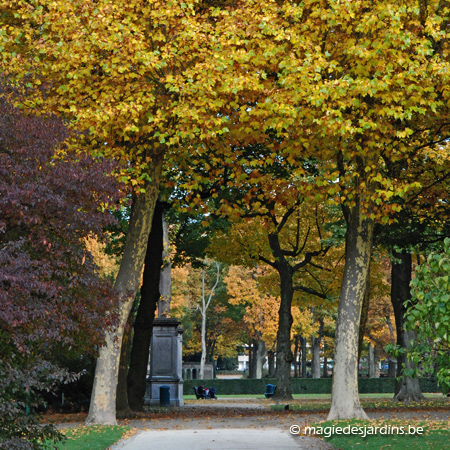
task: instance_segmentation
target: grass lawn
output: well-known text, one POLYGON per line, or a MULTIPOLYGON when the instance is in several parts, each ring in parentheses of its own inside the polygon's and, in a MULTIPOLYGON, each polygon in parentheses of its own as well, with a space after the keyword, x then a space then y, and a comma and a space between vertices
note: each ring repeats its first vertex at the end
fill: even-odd
MULTIPOLYGON (((447 397, 443 397, 442 394, 424 394, 427 401, 419 403, 413 402, 409 404, 392 401, 393 394, 360 394, 360 400, 364 409, 376 409, 405 411, 410 410, 427 410, 437 408, 450 408, 450 401, 447 397)), ((309 395, 303 395, 300 397, 294 396, 294 401, 284 402, 280 401, 280 405, 270 405, 275 410, 279 410, 284 409, 285 404, 289 402, 291 410, 316 411, 329 410, 331 402, 331 395, 327 394, 313 394, 309 395)))
POLYGON ((341 420, 337 421, 322 422, 314 425, 318 431, 318 427, 322 427, 321 433, 316 433, 316 435, 322 437, 336 448, 343 450, 359 449, 364 450, 377 450, 381 449, 398 450, 408 449, 409 450, 440 450, 448 448, 449 429, 447 424, 440 422, 435 422, 429 421, 425 422, 401 421, 382 421, 341 420), (339 427, 343 429, 348 426, 352 427, 356 427, 354 433, 349 435, 332 431, 339 427), (423 434, 409 434, 410 427, 418 428, 423 427, 423 434), (400 434, 391 432, 397 426, 400 434), (379 427, 376 434, 369 434, 375 430, 375 427, 379 427), (328 435, 331 433, 331 438, 324 437, 324 433, 328 435), (364 432, 368 434, 364 437, 362 437, 364 432))
MULTIPOLYGON (((130 427, 120 426, 94 426, 84 427, 67 429, 62 432, 67 436, 67 440, 56 445, 57 448, 63 450, 104 450, 122 438, 122 436, 130 430, 130 427)), ((50 446, 49 448, 54 448, 50 446)))

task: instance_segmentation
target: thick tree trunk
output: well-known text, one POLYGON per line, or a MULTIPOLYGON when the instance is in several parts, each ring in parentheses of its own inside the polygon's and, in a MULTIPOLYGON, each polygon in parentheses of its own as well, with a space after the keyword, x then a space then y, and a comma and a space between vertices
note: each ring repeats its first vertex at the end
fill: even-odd
POLYGON ((280 278, 280 290, 281 298, 279 312, 279 322, 277 334, 277 366, 276 370, 277 382, 277 388, 274 397, 281 399, 292 399, 290 380, 291 366, 293 359, 290 336, 293 320, 291 312, 291 308, 293 295, 293 288, 291 268, 286 264, 281 263, 277 266, 280 278))
POLYGON ((322 340, 323 332, 323 319, 321 318, 317 320, 319 320, 320 324, 318 333, 318 337, 313 337, 313 344, 312 371, 312 378, 320 378, 320 345, 322 340))
MULTIPOLYGON (((391 301, 394 309, 397 337, 397 343, 401 348, 409 349, 411 340, 415 338, 415 332, 404 330, 404 325, 406 309, 404 302, 411 299, 410 287, 412 266, 411 254, 405 251, 399 252, 393 251, 393 255, 396 260, 392 263, 391 272, 391 301)), ((407 369, 415 369, 414 363, 401 356, 397 360, 397 376, 402 378, 397 383, 394 401, 409 402, 418 402, 425 399, 421 391, 418 378, 408 378, 403 375, 403 363, 405 363, 407 369)))
POLYGON ((327 420, 360 418, 369 419, 360 404, 358 393, 358 351, 359 329, 361 314, 369 273, 373 234, 373 221, 365 216, 361 207, 358 196, 355 196, 355 205, 344 209, 347 226, 346 239, 346 256, 345 265, 339 300, 335 347, 332 398, 331 408, 327 420))
POLYGON ((118 377, 116 403, 116 416, 120 419, 126 418, 131 416, 132 412, 129 406, 127 388, 127 378, 132 340, 132 326, 134 318, 134 313, 133 308, 130 312, 124 332, 122 343, 118 377))
POLYGON ((133 198, 128 233, 121 265, 115 283, 115 288, 121 297, 121 305, 119 313, 119 324, 114 330, 106 332, 105 343, 99 350, 89 412, 86 424, 116 425, 116 394, 120 356, 124 328, 134 303, 135 296, 140 284, 143 264, 156 201, 159 193, 159 184, 163 157, 162 152, 154 157, 152 168, 150 175, 152 181, 145 184, 145 193, 141 193, 133 198))
POLYGON ((301 365, 302 373, 302 378, 306 378, 307 376, 307 341, 305 337, 301 337, 302 353, 301 365))
POLYGON ((162 223, 163 215, 163 209, 162 204, 158 201, 156 205, 152 223, 152 228, 150 233, 146 252, 143 279, 143 283, 141 287, 141 296, 139 306, 134 324, 134 332, 130 363, 127 381, 128 387, 128 399, 130 408, 134 411, 142 411, 144 406, 144 400, 149 357, 149 350, 151 339, 153 322, 156 308, 160 295, 159 291, 160 273, 163 261, 163 227, 162 223))

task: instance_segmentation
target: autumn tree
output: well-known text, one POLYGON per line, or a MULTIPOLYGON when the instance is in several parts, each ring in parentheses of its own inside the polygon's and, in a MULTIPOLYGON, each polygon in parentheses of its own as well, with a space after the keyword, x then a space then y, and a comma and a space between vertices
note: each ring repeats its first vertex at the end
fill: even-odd
POLYGON ((240 214, 250 216, 246 221, 238 222, 222 237, 218 237, 209 250, 217 257, 228 262, 243 264, 250 266, 256 262, 272 267, 279 277, 278 284, 280 297, 276 352, 277 358, 277 394, 282 398, 290 398, 290 374, 293 357, 291 348, 292 306, 295 291, 304 298, 316 297, 322 301, 327 299, 329 294, 333 291, 333 280, 336 281, 335 265, 340 257, 327 259, 323 257, 328 254, 336 256, 334 250, 330 251, 331 245, 327 245, 325 237, 329 237, 324 228, 326 220, 326 209, 314 204, 309 198, 301 197, 295 201, 291 199, 292 205, 288 208, 273 205, 274 211, 257 204, 260 202, 256 196, 256 205, 250 204, 254 211, 240 214))
MULTIPOLYGON (((85 154, 74 154, 62 145, 67 136, 68 130, 61 121, 54 118, 38 119, 25 116, 0 96, 0 298, 2 306, 0 313, 0 339, 2 356, 0 366, 0 395, 1 399, 0 444, 2 448, 32 449, 43 448, 42 439, 56 438, 54 427, 38 425, 34 414, 39 402, 39 391, 56 389, 59 380, 66 382, 78 377, 56 364, 55 354, 68 357, 94 351, 104 343, 104 333, 116 325, 118 303, 110 282, 100 275, 100 271, 87 247, 88 240, 100 241, 105 237, 102 229, 113 221, 113 216, 103 209, 116 203, 120 198, 121 188, 112 174, 115 166, 106 160, 96 160, 85 154)), ((3 88, 0 94, 12 94, 3 88)))
MULTIPOLYGON (((265 161, 315 157, 325 165, 317 183, 341 203, 347 225, 345 269, 341 291, 336 340, 333 399, 329 418, 366 417, 359 403, 357 389, 357 359, 358 325, 369 269, 374 224, 377 219, 388 221, 387 213, 401 205, 387 202, 394 194, 400 196, 418 184, 412 179, 391 179, 387 172, 389 165, 400 164, 407 173, 413 161, 435 158, 429 146, 448 136, 448 51, 446 42, 449 10, 447 2, 421 2, 410 0, 400 3, 390 0, 351 2, 279 2, 250 0, 234 4, 197 4, 168 2, 163 5, 127 3, 41 2, 39 7, 11 0, 2 5, 2 57, 9 74, 18 73, 27 85, 28 107, 44 106, 73 118, 96 149, 131 161, 132 178, 139 185, 141 174, 150 174, 142 177, 146 195, 138 195, 131 221, 146 226, 130 227, 135 243, 125 251, 124 262, 133 269, 133 275, 119 271, 116 285, 125 297, 122 324, 127 318, 133 295, 136 291, 148 230, 156 196, 162 157, 169 144, 176 144, 183 138, 184 147, 166 155, 169 161, 192 160, 208 146, 199 144, 192 153, 189 140, 216 141, 216 159, 241 163, 245 157, 228 144, 265 143, 270 151, 265 161), (135 217, 138 211, 142 213, 148 220, 135 217)), ((106 359, 99 358, 99 372, 104 372, 104 385, 112 387, 103 405, 96 390, 92 421, 113 422, 113 404, 117 354, 110 338, 106 359)), ((305 174, 301 165, 296 164, 296 176, 305 174)))
MULTIPOLYGON (((203 268, 196 268, 188 263, 182 267, 178 266, 174 268, 173 281, 173 304, 171 310, 171 315, 180 319, 185 329, 183 351, 187 358, 201 356, 202 348, 202 320, 201 307, 203 268)), ((228 297, 224 286, 222 273, 226 269, 220 268, 220 279, 206 315, 205 335, 206 362, 210 362, 216 356, 235 356, 237 347, 242 343, 243 333, 240 324, 243 315, 241 308, 229 304, 228 297)), ((205 299, 207 302, 207 296, 217 280, 217 267, 206 267, 205 280, 205 299)))
MULTIPOLYGON (((242 324, 248 328, 247 334, 252 341, 256 351, 253 351, 253 359, 255 371, 249 369, 249 376, 253 375, 256 378, 261 378, 263 362, 267 349, 274 351, 276 344, 276 339, 278 318, 277 314, 279 302, 279 298, 275 296, 271 293, 271 289, 267 289, 267 271, 260 267, 249 268, 241 266, 230 266, 227 275, 224 280, 227 287, 227 292, 230 297, 230 304, 242 305, 246 308, 242 324)), ((270 277, 270 284, 274 277, 270 277)))
POLYGON ((359 404, 357 372, 358 327, 369 270, 375 220, 389 221, 388 212, 401 208, 400 203, 387 203, 393 195, 401 196, 419 185, 414 179, 389 178, 388 167, 398 164, 408 173, 414 161, 436 158, 432 146, 448 137, 448 56, 446 38, 449 9, 447 3, 434 3, 379 1, 375 2, 333 2, 329 5, 308 1, 300 3, 253 3, 251 13, 243 6, 236 20, 221 31, 230 36, 231 50, 217 54, 215 69, 230 67, 240 71, 233 86, 227 85, 229 91, 250 92, 244 102, 236 95, 234 103, 234 132, 239 129, 244 140, 245 133, 258 129, 260 142, 263 134, 275 131, 280 139, 269 144, 274 156, 313 155, 328 166, 315 183, 326 187, 329 194, 337 193, 346 222, 346 260, 340 296, 336 339, 332 402, 329 419, 367 417, 359 404))
POLYGON ((114 286, 121 296, 120 324, 115 331, 107 334, 106 344, 100 349, 88 423, 114 424, 116 387, 122 336, 139 284, 155 204, 159 191, 159 185, 164 155, 169 147, 178 143, 180 136, 175 125, 178 121, 173 109, 180 97, 179 89, 190 79, 182 74, 189 67, 191 71, 196 64, 201 70, 213 23, 205 18, 206 5, 169 2, 162 4, 133 2, 112 3, 105 1, 94 4, 83 0, 57 3, 52 1, 26 4, 20 1, 12 0, 1 5, 2 46, 2 70, 7 73, 10 81, 22 87, 21 106, 34 112, 55 113, 63 117, 69 125, 81 131, 82 145, 94 154, 105 154, 125 163, 120 179, 128 182, 133 188, 131 216, 122 261, 114 286), (181 82, 180 86, 172 88, 168 84, 172 81, 181 82))
MULTIPOLYGON (((409 342, 416 339, 414 331, 405 329, 406 313, 406 302, 411 303, 411 284, 414 254, 419 257, 432 251, 449 235, 448 223, 449 215, 448 203, 449 191, 448 179, 450 175, 446 145, 442 144, 433 149, 435 156, 432 160, 428 158, 422 161, 416 161, 412 167, 412 176, 421 183, 420 189, 414 190, 400 200, 405 205, 402 210, 392 215, 394 222, 388 226, 379 227, 375 229, 376 241, 388 249, 391 255, 391 302, 395 312, 395 321, 397 341, 395 346, 388 346, 392 349, 396 348, 395 355, 397 359, 397 374, 398 380, 394 400, 407 402, 423 400, 418 378, 412 378, 406 374, 415 372, 414 363, 405 359, 405 353, 409 347, 409 342)), ((392 176, 403 177, 401 167, 391 167, 392 176)))

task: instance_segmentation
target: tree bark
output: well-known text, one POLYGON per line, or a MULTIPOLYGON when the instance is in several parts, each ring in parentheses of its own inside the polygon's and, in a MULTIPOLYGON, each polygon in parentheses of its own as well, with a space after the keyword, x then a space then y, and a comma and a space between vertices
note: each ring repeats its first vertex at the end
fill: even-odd
POLYGON ((252 356, 251 361, 251 377, 249 373, 249 378, 256 379, 257 377, 257 368, 258 364, 257 360, 258 356, 258 341, 255 339, 253 339, 251 347, 252 356))
POLYGON ((312 348, 313 352, 312 361, 312 378, 320 378, 321 374, 320 373, 320 346, 323 334, 323 318, 318 318, 320 324, 318 334, 316 337, 313 337, 313 344, 312 348))
POLYGON ((134 411, 143 411, 149 356, 149 350, 152 333, 152 327, 156 308, 160 295, 159 291, 160 275, 163 262, 163 205, 158 201, 156 205, 152 223, 152 228, 150 233, 146 252, 142 286, 141 287, 141 297, 134 325, 134 332, 130 363, 127 381, 128 387, 128 399, 130 408, 134 411))
POLYGON ((255 378, 257 379, 262 379, 263 365, 265 357, 266 349, 264 341, 261 338, 261 333, 257 331, 258 338, 257 345, 257 349, 255 357, 256 363, 255 378))
POLYGON ((373 220, 369 219, 362 210, 359 197, 356 193, 354 206, 344 208, 344 215, 347 223, 346 240, 346 257, 344 271, 339 300, 336 333, 332 396, 332 401, 328 420, 357 418, 368 419, 367 415, 362 408, 359 400, 358 389, 358 351, 359 329, 362 306, 366 289, 372 248, 373 234, 373 220))
MULTIPOLYGON (((399 252, 393 251, 393 255, 396 260, 392 263, 391 272, 391 301, 393 306, 396 324, 397 340, 397 344, 404 349, 409 349, 411 340, 415 338, 415 333, 404 329, 404 325, 406 310, 404 303, 411 298, 410 287, 412 267, 412 263, 411 254, 405 251, 399 252)), ((401 356, 397 360, 397 377, 401 377, 401 381, 397 381, 396 390, 394 401, 407 402, 419 402, 425 399, 421 391, 418 378, 410 378, 403 375, 403 362, 407 369, 415 369, 414 363, 401 356)))
POLYGON ((274 378, 275 376, 275 356, 273 351, 272 350, 268 352, 268 367, 269 365, 268 372, 269 370, 268 377, 270 378, 274 378))
POLYGON ((324 346, 324 361, 322 377, 325 378, 329 377, 328 376, 328 360, 326 355, 325 354, 325 344, 324 346))
POLYGON ((134 317, 134 308, 132 308, 130 312, 124 332, 122 343, 119 368, 117 388, 116 405, 116 414, 118 419, 123 419, 131 416, 132 412, 129 405, 127 387, 127 377, 130 360, 130 355, 132 340, 132 329, 134 317))
POLYGON ((159 288, 160 296, 158 303, 158 318, 170 317, 171 290, 172 281, 171 272, 171 263, 168 257, 170 255, 169 240, 169 233, 168 235, 169 227, 163 215, 161 212, 161 218, 163 237, 163 252, 162 256, 164 263, 164 265, 161 270, 160 277, 160 284, 159 288))
POLYGON ((299 367, 297 363, 299 356, 300 350, 299 343, 300 337, 299 335, 295 335, 294 340, 295 338, 294 345, 294 378, 298 378, 299 376, 299 367))
POLYGON ((302 378, 306 378, 307 376, 307 341, 305 337, 301 337, 302 353, 301 365, 302 373, 302 378))
POLYGON ((369 377, 372 378, 379 378, 378 362, 377 357, 376 350, 370 343, 369 346, 369 356, 368 360, 369 372, 369 377))
POLYGON ((211 290, 207 301, 205 295, 205 267, 203 267, 202 274, 202 299, 201 297, 202 305, 200 308, 202 318, 201 333, 201 342, 202 348, 200 366, 200 379, 204 381, 204 371, 206 360, 207 347, 206 342, 206 325, 207 311, 211 302, 211 301, 220 279, 220 264, 217 262, 215 262, 217 270, 215 283, 211 290))
POLYGON ((254 353, 253 349, 254 341, 252 340, 249 345, 249 351, 248 372, 248 377, 249 379, 253 379, 254 377, 254 365, 253 361, 254 357, 254 353))
POLYGON ((145 192, 133 197, 128 233, 120 268, 114 286, 120 297, 121 303, 119 314, 119 325, 114 329, 106 332, 104 345, 100 348, 97 362, 89 412, 85 424, 116 425, 116 394, 121 347, 124 329, 134 302, 135 296, 140 284, 141 276, 154 209, 158 196, 161 171, 163 159, 163 152, 155 153, 150 176, 152 180, 145 183, 145 192))
POLYGON ((279 324, 277 334, 277 366, 276 370, 277 382, 277 388, 274 397, 287 400, 293 398, 291 393, 290 378, 291 366, 293 359, 290 336, 293 320, 291 312, 291 308, 293 295, 293 286, 291 268, 286 264, 281 263, 277 266, 280 277, 280 294, 281 298, 279 312, 279 324))
MULTIPOLYGON (((362 350, 364 337, 368 318, 370 303, 370 276, 367 278, 365 291, 361 314, 359 334, 358 347, 358 361, 360 361, 361 357, 362 350)), ((369 268, 369 275, 370 273, 370 266, 369 268)))

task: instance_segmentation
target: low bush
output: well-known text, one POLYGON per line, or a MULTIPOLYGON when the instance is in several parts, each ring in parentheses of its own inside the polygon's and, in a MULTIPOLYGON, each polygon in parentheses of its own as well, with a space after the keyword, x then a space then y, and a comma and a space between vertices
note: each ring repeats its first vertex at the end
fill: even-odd
MULTIPOLYGON (((264 378, 262 379, 229 379, 199 380, 185 380, 183 391, 184 395, 194 395, 193 387, 199 385, 202 381, 206 387, 214 386, 217 390, 217 395, 229 395, 264 394, 267 384, 277 384, 277 379, 264 378)), ((291 389, 293 394, 330 394, 332 387, 332 378, 315 379, 307 378, 291 378, 291 389)), ((359 393, 394 393, 395 387, 395 378, 359 378, 359 393)), ((420 385, 423 393, 441 392, 435 379, 420 378, 420 385)))

